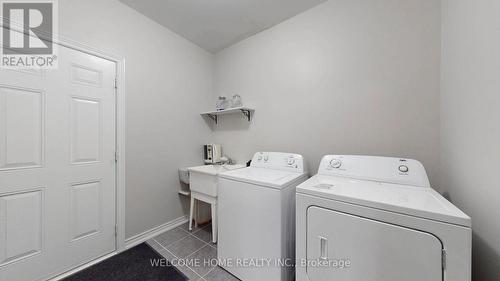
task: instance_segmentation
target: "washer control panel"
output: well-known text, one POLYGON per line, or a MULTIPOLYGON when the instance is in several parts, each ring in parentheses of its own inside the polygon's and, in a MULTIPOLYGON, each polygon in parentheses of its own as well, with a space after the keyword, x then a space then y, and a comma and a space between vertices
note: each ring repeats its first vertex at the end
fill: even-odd
POLYGON ((381 182, 426 187, 430 187, 429 181, 425 170, 423 166, 419 161, 410 159, 385 157, 369 156, 341 155, 325 155, 322 160, 318 172, 320 174, 346 177, 356 179, 369 180, 381 182))
POLYGON ((303 157, 298 154, 289 153, 273 152, 257 152, 252 159, 251 166, 256 167, 268 168, 272 169, 289 170, 299 172, 304 172, 304 164, 303 157))

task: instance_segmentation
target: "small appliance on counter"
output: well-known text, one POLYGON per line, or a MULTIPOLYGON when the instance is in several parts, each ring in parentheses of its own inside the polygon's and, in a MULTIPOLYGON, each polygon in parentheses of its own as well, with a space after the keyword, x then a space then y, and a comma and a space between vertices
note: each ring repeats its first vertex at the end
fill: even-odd
POLYGON ((208 144, 204 145, 204 163, 207 164, 214 164, 222 162, 222 149, 220 144, 208 144))

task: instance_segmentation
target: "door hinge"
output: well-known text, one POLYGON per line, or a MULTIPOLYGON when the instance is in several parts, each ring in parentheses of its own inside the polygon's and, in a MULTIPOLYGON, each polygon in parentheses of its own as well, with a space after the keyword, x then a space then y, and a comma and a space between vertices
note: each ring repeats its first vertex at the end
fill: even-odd
POLYGON ((117 85, 118 81, 117 83, 117 78, 115 78, 114 81, 114 88, 115 90, 119 87, 117 85))
POLYGON ((118 161, 119 156, 117 151, 115 151, 115 163, 119 162, 118 161))
POLYGON ((446 269, 446 264, 447 254, 445 249, 442 249, 442 268, 443 270, 446 269))

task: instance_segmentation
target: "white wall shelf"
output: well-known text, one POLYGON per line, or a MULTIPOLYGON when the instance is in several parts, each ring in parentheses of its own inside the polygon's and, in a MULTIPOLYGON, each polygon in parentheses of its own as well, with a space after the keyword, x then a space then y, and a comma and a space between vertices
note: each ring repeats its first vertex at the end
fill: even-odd
POLYGON ((218 123, 218 119, 220 115, 232 114, 237 113, 242 113, 247 119, 250 122, 255 109, 246 107, 234 107, 236 108, 232 108, 218 111, 213 111, 205 112, 201 113, 202 116, 206 116, 213 120, 217 125, 218 123))

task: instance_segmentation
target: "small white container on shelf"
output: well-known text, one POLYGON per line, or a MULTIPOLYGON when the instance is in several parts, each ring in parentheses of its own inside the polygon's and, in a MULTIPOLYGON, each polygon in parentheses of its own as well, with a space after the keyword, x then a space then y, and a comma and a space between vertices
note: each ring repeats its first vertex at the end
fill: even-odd
POLYGON ((237 94, 236 94, 232 96, 231 106, 232 108, 241 107, 243 106, 241 96, 237 94))
POLYGON ((216 111, 220 111, 224 110, 228 108, 228 101, 225 96, 219 96, 216 102, 216 111))

